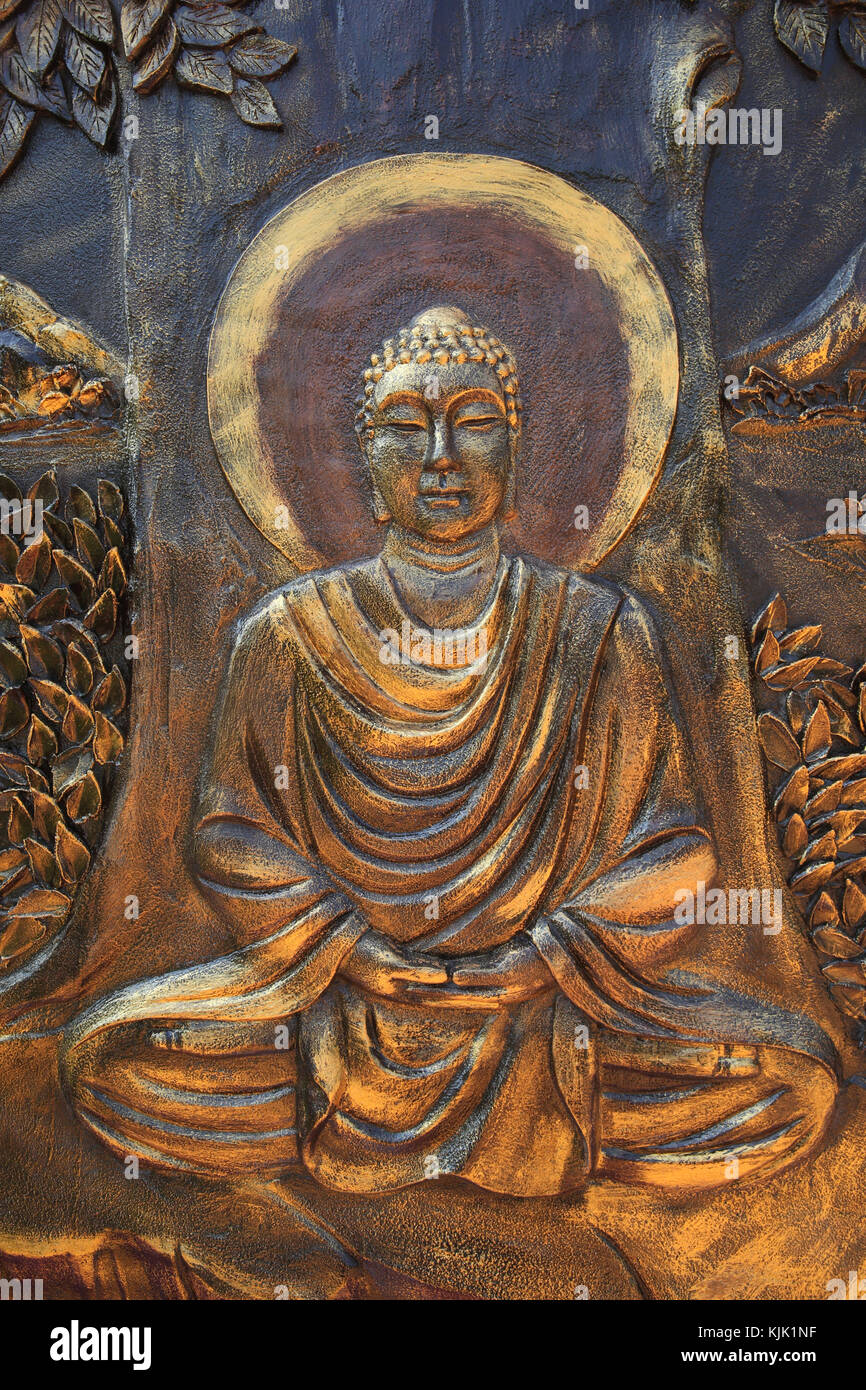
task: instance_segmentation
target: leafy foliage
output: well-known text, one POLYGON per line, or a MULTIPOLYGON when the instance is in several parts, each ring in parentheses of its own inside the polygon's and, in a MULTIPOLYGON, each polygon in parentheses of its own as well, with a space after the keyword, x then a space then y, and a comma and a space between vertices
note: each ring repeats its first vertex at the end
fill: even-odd
MULTIPOLYGON (((866 1020, 866 726, 866 665, 856 670, 821 653, 822 627, 814 625, 788 630, 785 601, 777 594, 759 614, 752 628, 755 674, 764 687, 775 695, 778 709, 758 715, 758 734, 774 783, 773 812, 783 853, 790 865, 789 884, 810 927, 812 943, 822 959, 822 971, 839 1010, 863 1024, 866 1020)), ((866 1030, 861 1030, 861 1041, 866 1042, 866 1030)))
MULTIPOLYGON (((50 470, 29 490, 27 501, 42 503, 42 535, 29 541, 14 539, 9 525, 0 532, 0 912, 0 975, 44 949, 61 930, 69 915, 75 891, 101 833, 105 803, 124 744, 123 717, 128 695, 119 616, 127 582, 123 497, 115 485, 100 479, 96 502, 83 488, 71 486, 63 509, 55 473, 50 470)), ((15 481, 0 473, 0 490, 5 514, 14 517, 23 500, 15 481)))
POLYGON ((776 33, 782 44, 812 72, 816 74, 821 71, 833 13, 841 10, 837 36, 842 48, 848 57, 858 68, 866 70, 866 4, 860 3, 851 4, 851 0, 775 0, 774 23, 776 33))
POLYGON ((284 71, 297 57, 297 48, 266 34, 239 4, 203 3, 199 0, 121 0, 117 21, 110 0, 0 0, 0 179, 9 171, 22 153, 37 114, 47 114, 76 126, 102 148, 111 140, 119 108, 118 81, 114 55, 119 46, 132 68, 134 90, 143 95, 155 90, 172 72, 182 86, 228 97, 242 120, 251 125, 282 128, 278 112, 262 83, 284 71))

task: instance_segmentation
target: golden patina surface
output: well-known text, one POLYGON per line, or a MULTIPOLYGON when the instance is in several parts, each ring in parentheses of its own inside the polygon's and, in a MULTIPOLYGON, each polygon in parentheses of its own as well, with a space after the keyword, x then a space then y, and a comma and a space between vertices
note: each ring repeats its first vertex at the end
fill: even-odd
POLYGON ((333 7, 297 0, 263 27, 242 6, 12 0, 0 41, 0 524, 0 1282, 58 1299, 825 1299, 863 1265, 861 1173, 866 1130, 866 682, 862 665, 863 505, 858 496, 866 364, 860 176, 839 142, 863 89, 858 6, 595 0, 585 11, 479 0, 470 5, 333 7), (101 150, 65 171, 44 126, 69 114, 101 150), (764 151, 691 138, 703 114, 714 132, 751 132, 764 151), (145 102, 116 98, 115 33, 145 102), (4 523, 40 503, 44 534, 4 523))

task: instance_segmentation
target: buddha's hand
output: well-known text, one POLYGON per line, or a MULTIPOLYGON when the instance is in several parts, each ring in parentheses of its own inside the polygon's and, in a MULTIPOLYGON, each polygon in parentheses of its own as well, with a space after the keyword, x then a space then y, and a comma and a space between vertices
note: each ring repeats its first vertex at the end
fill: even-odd
POLYGON ((447 972, 443 964, 432 956, 406 953, 382 934, 369 927, 342 963, 340 974, 374 994, 403 999, 414 998, 413 991, 419 987, 443 985, 447 983, 447 972))
POLYGON ((452 984, 462 991, 464 998, 477 998, 479 1002, 488 1001, 516 1002, 554 986, 554 978, 529 936, 521 931, 507 943, 487 953, 462 957, 453 962, 451 973, 452 984))

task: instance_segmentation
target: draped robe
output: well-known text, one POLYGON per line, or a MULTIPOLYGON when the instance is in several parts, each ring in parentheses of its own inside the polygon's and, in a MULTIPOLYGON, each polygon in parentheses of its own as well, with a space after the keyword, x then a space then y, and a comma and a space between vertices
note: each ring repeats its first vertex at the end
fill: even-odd
POLYGON ((283 1173, 300 1164, 326 1186, 379 1193, 449 1173, 494 1191, 530 1196, 568 1191, 592 1174, 691 1187, 722 1181, 735 1157, 743 1175, 775 1168, 818 1142, 835 1095, 832 1046, 817 1025, 753 985, 747 954, 701 950, 710 927, 675 920, 678 890, 713 880, 717 864, 682 727, 650 618, 634 596, 527 558, 502 558, 489 599, 464 652, 415 649, 394 665, 381 636, 409 620, 382 557, 298 579, 266 599, 244 622, 233 651, 196 814, 193 857, 202 890, 232 927, 238 947, 226 956, 129 987, 91 1007, 72 1028, 66 1056, 67 1083, 79 1112, 117 1151, 204 1173, 283 1173), (367 927, 446 962, 529 938, 548 968, 548 987, 490 1008, 450 983, 447 1007, 429 986, 417 999, 377 996, 340 971, 367 927))

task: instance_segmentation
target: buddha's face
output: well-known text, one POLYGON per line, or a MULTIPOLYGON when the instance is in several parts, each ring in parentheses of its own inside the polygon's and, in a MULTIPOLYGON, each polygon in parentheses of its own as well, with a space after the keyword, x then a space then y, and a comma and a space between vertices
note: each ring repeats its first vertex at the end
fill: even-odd
POLYGON ((408 363, 395 366, 380 378, 373 399, 373 436, 366 449, 375 484, 391 520, 408 531, 431 540, 457 541, 487 526, 501 510, 513 464, 504 397, 495 370, 486 363, 408 363))

